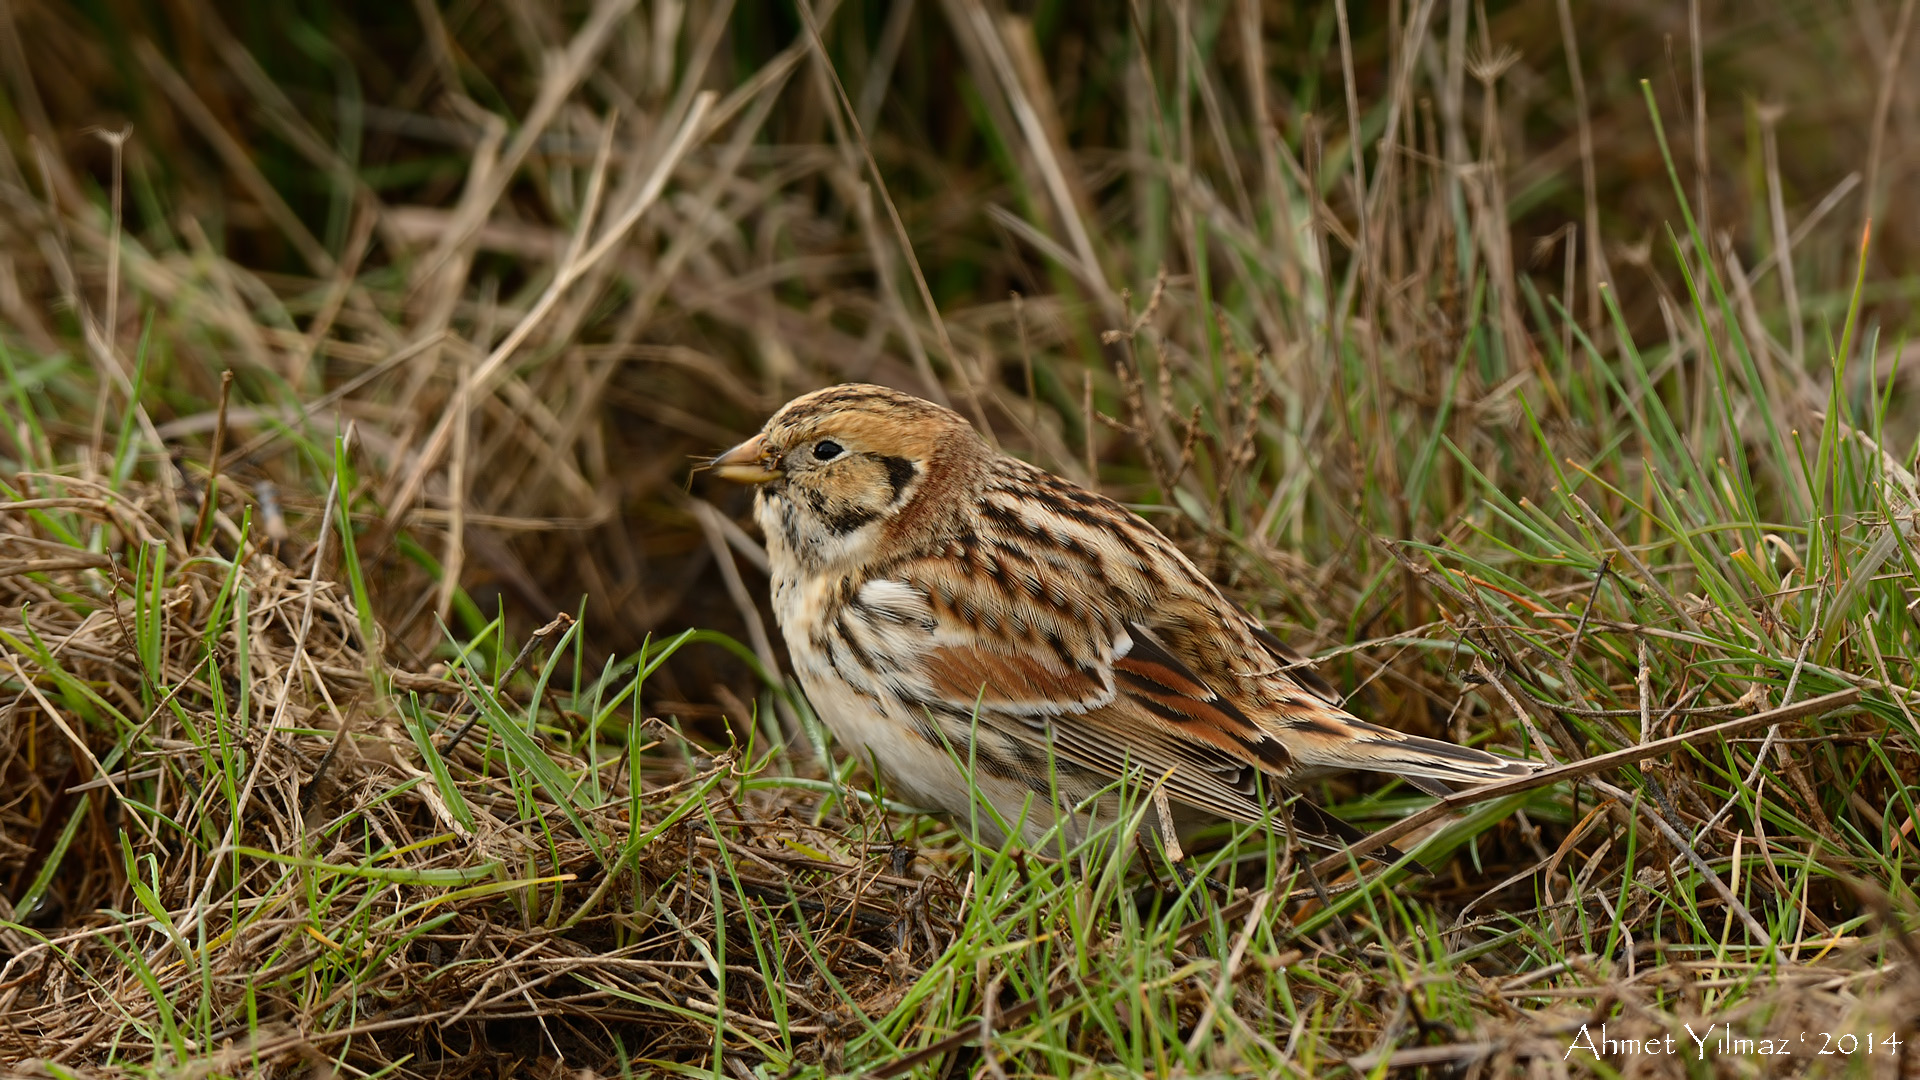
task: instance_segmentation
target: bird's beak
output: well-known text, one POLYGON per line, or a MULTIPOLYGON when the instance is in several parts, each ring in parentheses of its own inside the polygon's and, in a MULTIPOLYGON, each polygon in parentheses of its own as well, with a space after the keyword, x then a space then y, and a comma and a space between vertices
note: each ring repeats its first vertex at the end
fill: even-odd
POLYGON ((773 457, 769 452, 764 434, 760 434, 714 458, 709 464, 709 468, 722 479, 738 483, 757 484, 777 479, 784 474, 774 467, 773 457))

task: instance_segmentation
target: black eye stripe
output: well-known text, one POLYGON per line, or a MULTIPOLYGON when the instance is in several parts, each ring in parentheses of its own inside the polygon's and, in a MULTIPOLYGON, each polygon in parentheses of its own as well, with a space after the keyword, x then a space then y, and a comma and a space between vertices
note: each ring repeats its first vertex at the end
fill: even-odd
POLYGON ((892 502, 899 502, 906 488, 915 478, 917 471, 912 462, 904 458, 895 456, 888 456, 880 459, 886 470, 889 482, 892 488, 892 502))
POLYGON ((813 447, 813 454, 816 460, 829 461, 840 455, 844 449, 841 445, 832 440, 822 440, 813 447))

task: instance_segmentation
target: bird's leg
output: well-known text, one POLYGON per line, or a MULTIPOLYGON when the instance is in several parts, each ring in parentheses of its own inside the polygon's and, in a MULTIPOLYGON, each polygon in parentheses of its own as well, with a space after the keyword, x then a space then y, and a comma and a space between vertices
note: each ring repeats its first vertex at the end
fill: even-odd
POLYGON ((1188 867, 1186 854, 1179 840, 1168 798, 1163 786, 1155 786, 1151 792, 1148 814, 1151 826, 1159 841, 1158 845, 1170 871, 1183 889, 1190 888, 1197 882, 1204 886, 1204 891, 1210 894, 1217 892, 1224 896, 1226 891, 1223 885, 1210 877, 1196 874, 1188 867))
POLYGON ((1137 853, 1150 879, 1152 887, 1157 889, 1162 885, 1155 863, 1153 848, 1143 831, 1135 833, 1134 840, 1137 853))
MULTIPOLYGON (((1142 865, 1150 880, 1147 886, 1136 891, 1135 903, 1143 915, 1164 903, 1177 900, 1195 884, 1196 876, 1185 865, 1184 852, 1169 829, 1164 828, 1167 812, 1164 805, 1156 806, 1150 804, 1146 812, 1148 820, 1132 836, 1142 865), (1170 874, 1172 881, 1163 881, 1157 867, 1163 861, 1170 874)), ((1164 804, 1164 798, 1155 801, 1164 804)))
MULTIPOLYGON (((1311 853, 1301 842, 1294 821, 1290 805, 1283 800, 1279 805, 1284 818, 1292 851, 1303 857, 1300 863, 1319 902, 1332 914, 1333 906, 1331 896, 1316 870, 1311 853)), ((1343 944, 1350 952, 1356 947, 1356 943, 1343 920, 1336 916, 1330 920, 1343 944)))

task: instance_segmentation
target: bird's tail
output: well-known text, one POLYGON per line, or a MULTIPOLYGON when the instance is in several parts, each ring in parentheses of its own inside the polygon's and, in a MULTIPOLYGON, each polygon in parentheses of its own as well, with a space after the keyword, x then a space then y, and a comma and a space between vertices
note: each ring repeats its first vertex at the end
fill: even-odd
POLYGON ((1436 795, 1450 794, 1454 785, 1477 786, 1530 776, 1537 768, 1531 763, 1498 757, 1485 751, 1395 731, 1348 716, 1330 716, 1323 713, 1282 724, 1283 738, 1298 765, 1311 769, 1322 768, 1372 771, 1399 775, 1423 790, 1436 795))

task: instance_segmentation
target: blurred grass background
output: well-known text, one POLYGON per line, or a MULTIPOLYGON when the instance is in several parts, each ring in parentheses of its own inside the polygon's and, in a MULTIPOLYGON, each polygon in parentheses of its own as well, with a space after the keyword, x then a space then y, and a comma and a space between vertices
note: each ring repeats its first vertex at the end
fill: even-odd
MULTIPOLYGON (((1920 172, 1920 82, 1911 3, 1074 4, 292 3, 6 1, 0 8, 0 323, 9 404, 0 450, 9 500, 92 500, 5 514, 4 833, 13 1008, 38 1008, 6 1052, 100 1068, 179 1068, 241 1032, 254 1049, 215 1068, 377 1070, 411 1054, 481 1072, 489 1037, 532 1062, 753 1070, 866 1068, 1027 1005, 1000 1048, 933 1056, 923 1071, 1265 1070, 1557 1061, 1580 1015, 1649 1033, 1703 1017, 1904 1031, 1915 784, 1914 377, 1902 357, 1920 283, 1920 227, 1903 199, 1920 172), (1165 915, 1107 953, 1009 946, 1009 911, 1036 941, 1105 936, 1071 881, 974 850, 933 822, 868 818, 797 746, 755 766, 767 787, 711 767, 730 734, 797 732, 757 563, 739 495, 688 482, 688 463, 739 440, 795 392, 859 378, 948 401, 1010 450, 1136 504, 1383 723, 1569 761, 1848 687, 1860 706, 1614 776, 1624 789, 1562 784, 1451 827, 1422 858, 1442 871, 1339 933, 1326 915, 1266 901, 1183 966, 1182 922, 1165 915), (355 1022, 299 962, 256 988, 199 949, 198 1020, 170 1039, 153 981, 105 1048, 33 936, 100 924, 94 910, 203 911, 209 896, 278 896, 233 851, 258 826, 241 791, 273 740, 193 767, 165 707, 223 716, 257 676, 208 614, 333 580, 335 661, 304 674, 305 624, 261 625, 256 649, 290 657, 274 688, 350 717, 287 736, 288 820, 330 768, 348 769, 334 829, 378 861, 412 856, 409 829, 473 830, 457 791, 516 785, 488 852, 554 814, 579 848, 501 858, 491 888, 580 873, 546 898, 572 927, 708 890, 663 944, 620 921, 587 943, 702 965, 758 924, 745 885, 727 899, 604 837, 693 812, 599 780, 602 739, 723 809, 707 828, 731 836, 730 790, 843 837, 830 863, 886 868, 901 828, 948 905, 862 986, 823 948, 800 1007, 725 980, 613 1018, 544 981, 527 1016, 612 1025, 618 1039, 522 1028, 428 1051, 371 1035, 316 1041, 355 1022), (359 721, 441 794, 369 832, 391 764, 326 751, 359 721), (511 709, 544 738, 430 752, 424 732, 511 709), (565 646, 483 694, 462 673, 500 679, 521 642, 560 611, 583 617, 565 646), (609 687, 630 685, 636 715, 678 723, 705 752, 606 730, 609 687), (36 604, 109 659, 87 672, 30 630, 36 604), (121 758, 161 764, 111 802, 66 794, 121 758), (209 565, 238 583, 178 609, 178 637, 154 613, 209 565), (659 647, 689 626, 724 632, 746 649, 659 647), (1117 1029, 1093 1022, 1136 998, 1144 1012, 1117 1029), (1808 980, 1755 974, 1820 958, 1808 980), (237 779, 224 810, 194 788, 237 779), (195 679, 240 655, 224 690, 195 679), (287 1032, 262 1043, 259 1000, 287 1032)), ((406 951, 391 984, 369 958, 341 983, 424 1031, 427 997, 480 1000, 484 973, 406 951)), ((1359 821, 1399 818, 1422 801, 1335 778, 1314 792, 1359 821)), ((402 881, 328 871, 366 895, 470 886, 444 852, 402 881)), ((458 932, 525 933, 475 894, 458 932)), ((311 931, 338 946, 333 900, 310 903, 311 931)))
MULTIPOLYGON (((1676 207, 1638 82, 1645 78, 1674 135, 1676 166, 1710 243, 1725 243, 1750 271, 1774 269, 1776 191, 1788 233, 1805 230, 1782 271, 1753 283, 1762 323, 1818 381, 1851 288, 1861 220, 1912 178, 1916 119, 1908 67, 1846 81, 1884 69, 1899 10, 1792 5, 1697 13, 1698 36, 1676 6, 1357 9, 1342 35, 1334 6, 983 10, 949 5, 851 6, 821 22, 837 84, 821 73, 795 9, 692 5, 606 10, 591 40, 547 7, 18 4, 12 13, 9 132, 20 210, 96 211, 83 236, 98 267, 47 265, 29 213, 15 222, 8 321, 44 355, 77 336, 51 301, 103 269, 116 156, 104 133, 131 130, 124 152, 127 299, 114 314, 123 350, 153 317, 157 383, 168 388, 174 427, 211 412, 219 368, 235 369, 240 401, 319 397, 409 345, 427 352, 345 395, 334 417, 364 417, 392 440, 373 449, 382 510, 444 517, 455 500, 475 523, 433 553, 457 556, 464 585, 539 621, 587 593, 607 650, 631 649, 650 630, 738 624, 678 493, 685 461, 754 428, 772 405, 826 379, 879 378, 925 392, 929 374, 968 397, 1052 467, 1085 471, 1084 376, 1110 415, 1120 388, 1098 345, 1129 288, 1139 308, 1164 270, 1171 296, 1153 330, 1196 391, 1218 396, 1231 347, 1260 361, 1299 413, 1261 435, 1361 472, 1326 477, 1291 517, 1287 547, 1316 565, 1354 546, 1357 525, 1404 539, 1444 527, 1458 500, 1411 501, 1367 471, 1453 396, 1480 411, 1514 409, 1529 373, 1559 386, 1580 358, 1554 363, 1532 308, 1558 298, 1603 346, 1614 334, 1596 286, 1610 280, 1630 334, 1656 344, 1686 332, 1687 301, 1665 241, 1676 207), (581 220, 599 142, 608 140, 610 200, 630 195, 701 86, 735 94, 661 204, 492 371, 509 396, 468 415, 464 489, 442 492, 446 445, 415 455, 456 391, 460 357, 480 366, 542 295, 581 220), (1450 362, 1482 327, 1497 334, 1456 386, 1450 362), (1378 159, 1350 160, 1354 122, 1378 159), (1347 391, 1342 415, 1310 390, 1347 391), (415 507, 384 506, 410 486, 415 507)), ((1869 257, 1872 315, 1906 325, 1916 224, 1885 215, 1869 257)), ((400 610, 388 625, 397 643, 428 649, 438 637, 426 612, 400 610)), ((1094 461, 1142 467, 1124 434, 1094 428, 1094 461)), ((1263 464, 1269 481, 1300 476, 1286 464, 1263 464)))

